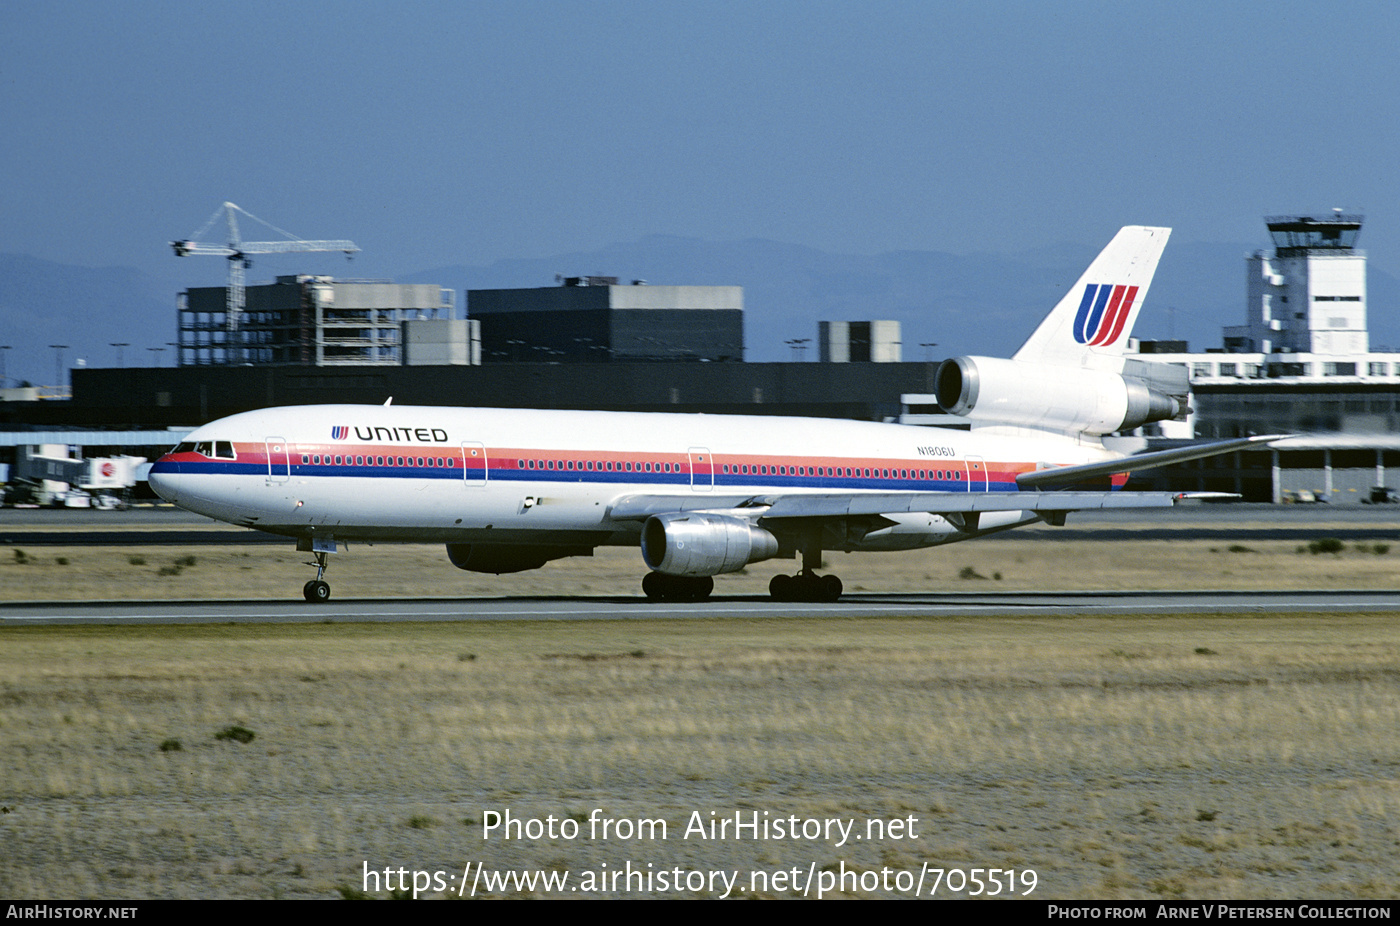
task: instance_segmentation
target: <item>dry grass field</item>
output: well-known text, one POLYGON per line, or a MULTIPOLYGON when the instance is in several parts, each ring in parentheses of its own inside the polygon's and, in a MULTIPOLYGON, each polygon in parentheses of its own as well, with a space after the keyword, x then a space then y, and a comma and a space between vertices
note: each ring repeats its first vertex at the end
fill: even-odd
MULTIPOLYGON (((878 554, 827 553, 827 570, 841 575, 848 591, 895 592, 974 589, 984 584, 997 590, 1387 588, 1400 587, 1400 528, 1395 543, 1343 543, 1339 552, 1309 552, 1309 541, 1149 540, 1084 541, 1043 528, 1040 539, 988 539, 929 550, 878 554)), ((0 548, 0 601, 126 599, 298 599, 303 583, 316 575, 292 546, 142 546, 47 546, 0 548)), ((464 572, 451 566, 441 545, 357 545, 332 557, 328 576, 335 598, 425 596, 474 597, 566 594, 638 594, 645 569, 638 549, 599 548, 596 556, 559 560, 537 571, 500 576, 464 572)), ((768 581, 775 573, 795 571, 793 560, 774 560, 753 565, 741 573, 716 577, 716 594, 767 594, 768 581)), ((1328 540, 1327 527, 1318 528, 1317 541, 1328 540)))
MULTIPOLYGON (((568 873, 567 896, 666 894, 656 872, 738 874, 730 896, 790 896, 791 883, 750 881, 751 873, 817 872, 838 896, 906 896, 922 870, 1014 869, 1020 895, 1034 871, 1036 898, 1396 897, 1400 890, 1400 622, 1387 615, 1094 617, 1071 613, 1036 618, 608 621, 474 624, 0 627, 0 896, 70 898, 392 896, 383 869, 430 872, 455 887, 463 871, 568 873), (694 813, 702 819, 834 820, 863 834, 868 821, 904 821, 913 831, 835 844, 835 839, 685 838, 694 813), (508 810, 518 818, 557 821, 554 838, 487 838, 483 822, 508 810), (666 838, 594 837, 587 828, 593 813, 616 824, 665 820, 666 838), (597 878, 630 865, 654 880, 611 885, 597 878)), ((851 591, 1173 588, 1395 588, 1400 546, 1348 543, 1328 553, 1291 541, 1087 541, 1047 533, 1044 540, 997 539, 910 554, 827 556, 851 591)), ((0 556, 0 600, 184 599, 295 599, 311 571, 289 547, 7 547, 0 556)), ((357 546, 331 560, 335 597, 640 594, 638 552, 613 549, 516 576, 481 576, 452 569, 439 546, 357 546)), ((718 578, 716 594, 761 594, 786 560, 718 578)), ((548 895, 543 887, 477 886, 487 896, 548 895)), ((679 894, 721 895, 725 887, 689 883, 679 894)))
MULTIPOLYGON (((1400 624, 1387 615, 1092 617, 1067 615, 973 620, 713 620, 395 625, 0 627, 0 896, 57 898, 334 897, 364 892, 363 869, 440 872, 455 885, 464 868, 565 873, 587 892, 585 876, 624 869, 738 872, 734 896, 789 896, 788 884, 750 884, 750 872, 851 873, 839 896, 907 896, 876 881, 930 868, 1034 870, 1037 898, 1392 898, 1400 894, 1400 624), (703 840, 682 835, 694 812, 854 822, 910 820, 916 838, 703 840), (585 822, 576 838, 482 838, 490 811, 585 822), (586 819, 596 810, 610 821, 665 820, 666 838, 590 838, 586 819)), ((1016 553, 958 551, 959 559, 1018 582, 1016 553)), ((242 553, 204 554, 171 582, 240 560, 242 553)), ((644 889, 593 883, 606 895, 648 896, 644 889)), ((1259 552, 1311 566, 1319 557, 1259 552)), ((490 896, 547 893, 498 886, 490 896)), ((366 893, 389 896, 384 880, 366 893)))

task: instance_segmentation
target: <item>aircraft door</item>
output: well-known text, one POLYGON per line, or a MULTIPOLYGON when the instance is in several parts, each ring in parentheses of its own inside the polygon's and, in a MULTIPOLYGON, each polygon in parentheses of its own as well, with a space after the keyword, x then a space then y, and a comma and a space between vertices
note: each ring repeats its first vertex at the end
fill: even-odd
POLYGON ((268 465, 268 484, 279 484, 287 482, 290 477, 291 454, 292 448, 282 437, 266 437, 265 443, 268 465))
POLYGON ((712 490, 714 483, 714 469, 713 458, 707 448, 699 447, 690 447, 688 451, 689 466, 691 487, 693 491, 703 492, 712 490))
POLYGON ((486 451, 482 443, 465 441, 461 444, 464 484, 469 487, 480 487, 486 484, 489 470, 486 451))
POLYGON ((969 456, 966 462, 967 487, 969 492, 986 492, 988 488, 988 479, 985 461, 981 457, 969 456))

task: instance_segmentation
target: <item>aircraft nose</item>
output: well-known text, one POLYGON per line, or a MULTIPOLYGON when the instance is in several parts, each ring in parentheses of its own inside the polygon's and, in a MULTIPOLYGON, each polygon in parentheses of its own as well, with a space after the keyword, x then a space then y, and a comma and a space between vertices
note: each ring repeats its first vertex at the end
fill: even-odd
POLYGON ((159 459, 153 464, 148 477, 148 483, 152 490, 164 500, 173 503, 178 503, 176 467, 169 459, 169 455, 159 459))

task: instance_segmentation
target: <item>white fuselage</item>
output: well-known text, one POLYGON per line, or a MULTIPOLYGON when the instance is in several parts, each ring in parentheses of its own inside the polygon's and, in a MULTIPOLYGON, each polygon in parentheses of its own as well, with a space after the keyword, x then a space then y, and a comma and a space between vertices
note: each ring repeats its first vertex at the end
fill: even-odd
MULTIPOLYGON (((825 419, 642 413, 342 405, 275 408, 235 415, 201 427, 153 466, 149 482, 161 496, 182 507, 220 520, 289 536, 416 542, 475 542, 603 545, 637 543, 641 524, 611 517, 616 501, 635 496, 715 498, 718 507, 733 507, 735 497, 914 492, 1017 492, 1015 476, 1040 466, 1095 462, 1116 456, 1100 447, 1067 439, 987 436, 971 432, 825 419)), ((942 517, 920 513, 848 546, 852 549, 908 548, 942 543, 958 534, 942 517)), ((993 522, 1007 525, 1034 518, 1004 511, 993 522)))

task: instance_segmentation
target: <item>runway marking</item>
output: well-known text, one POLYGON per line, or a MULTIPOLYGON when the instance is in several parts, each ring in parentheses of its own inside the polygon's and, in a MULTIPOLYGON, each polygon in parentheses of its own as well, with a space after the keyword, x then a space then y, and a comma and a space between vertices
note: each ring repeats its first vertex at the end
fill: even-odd
POLYGON ((272 605, 263 603, 248 609, 236 602, 158 602, 34 603, 0 605, 0 625, 147 622, 170 623, 331 623, 340 622, 685 619, 744 617, 843 617, 924 616, 1009 617, 1052 614, 1248 614, 1258 612, 1400 611, 1400 592, 1298 590, 1287 592, 1085 592, 1002 594, 981 601, 974 596, 905 594, 899 601, 850 599, 834 604, 777 603, 758 597, 739 601, 662 605, 627 599, 600 600, 596 604, 562 603, 557 607, 528 606, 519 608, 497 602, 476 606, 474 602, 448 599, 399 607, 392 599, 375 606, 361 602, 344 611, 293 601, 272 605))

